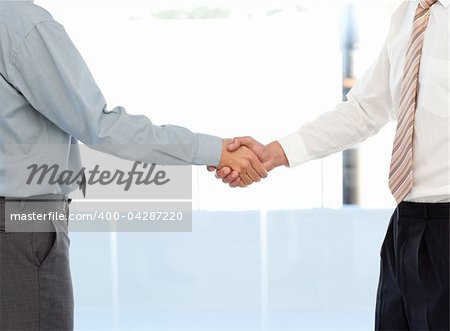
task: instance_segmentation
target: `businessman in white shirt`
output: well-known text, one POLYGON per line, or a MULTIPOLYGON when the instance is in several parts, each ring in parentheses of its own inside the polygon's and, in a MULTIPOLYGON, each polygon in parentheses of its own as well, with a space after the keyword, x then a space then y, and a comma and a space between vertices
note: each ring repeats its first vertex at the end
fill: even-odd
MULTIPOLYGON (((302 126, 297 132, 265 146, 249 137, 237 138, 229 147, 230 151, 244 145, 253 149, 268 170, 283 165, 292 167, 341 151, 374 135, 388 122, 395 120, 397 124, 394 146, 385 146, 393 151, 389 177, 389 187, 398 205, 391 219, 381 251, 381 268, 377 297, 375 329, 380 330, 449 330, 449 239, 450 183, 449 140, 450 136, 449 79, 449 10, 450 0, 405 1, 392 17, 390 31, 384 46, 378 58, 347 96, 348 100, 315 120, 302 126)), ((244 186, 237 173, 228 168, 217 170, 217 176, 233 187, 244 186)))

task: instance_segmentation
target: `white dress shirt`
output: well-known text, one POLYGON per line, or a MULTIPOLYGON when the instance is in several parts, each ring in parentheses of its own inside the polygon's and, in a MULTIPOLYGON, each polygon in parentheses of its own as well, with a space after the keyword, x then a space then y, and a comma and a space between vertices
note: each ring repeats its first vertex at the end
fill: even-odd
MULTIPOLYGON (((352 146, 375 134, 388 122, 396 119, 399 113, 400 86, 402 81, 406 50, 412 32, 414 16, 418 1, 405 1, 392 17, 390 31, 385 44, 377 60, 358 82, 348 95, 348 101, 338 105, 335 110, 324 114, 314 121, 303 125, 296 133, 279 140, 291 167, 299 165, 307 161, 324 157, 352 146)), ((405 200, 419 202, 450 202, 450 175, 449 142, 450 135, 449 52, 449 33, 450 29, 449 10, 450 0, 440 0, 431 9, 430 21, 426 31, 419 77, 419 90, 415 122, 414 143, 414 187, 405 200)), ((385 148, 392 152, 392 144, 385 148)))

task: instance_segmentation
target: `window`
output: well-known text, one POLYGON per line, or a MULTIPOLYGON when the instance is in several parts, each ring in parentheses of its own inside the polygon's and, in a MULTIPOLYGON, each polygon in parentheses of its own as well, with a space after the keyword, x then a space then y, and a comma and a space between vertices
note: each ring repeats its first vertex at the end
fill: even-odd
MULTIPOLYGON (((129 113, 145 114, 158 124, 172 123, 184 126, 196 131, 227 137, 250 135, 265 143, 291 133, 303 123, 334 107, 341 99, 341 65, 340 34, 341 14, 346 2, 288 1, 253 1, 243 2, 221 1, 171 1, 157 2, 103 1, 99 2, 67 1, 40 1, 66 28, 88 63, 110 105, 124 105, 129 113)), ((291 170, 276 169, 265 182, 245 190, 230 190, 202 168, 194 168, 194 207, 204 210, 269 209, 291 209, 342 206, 342 158, 340 153, 319 161, 315 161, 291 170)), ((363 145, 360 151, 362 206, 384 207, 392 203, 386 184, 390 133, 387 129, 382 135, 363 145)), ((356 56, 356 71, 359 76, 376 57, 386 35, 391 11, 396 6, 391 2, 364 2, 356 5, 361 44, 356 56), (374 23, 381 28, 372 29, 374 23)))

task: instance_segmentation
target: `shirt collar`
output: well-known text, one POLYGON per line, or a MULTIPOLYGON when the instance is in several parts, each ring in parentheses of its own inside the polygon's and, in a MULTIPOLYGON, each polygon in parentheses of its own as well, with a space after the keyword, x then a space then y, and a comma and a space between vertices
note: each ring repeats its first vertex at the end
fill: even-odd
POLYGON ((448 7, 450 4, 450 0, 439 0, 439 1, 445 8, 449 8, 448 7))

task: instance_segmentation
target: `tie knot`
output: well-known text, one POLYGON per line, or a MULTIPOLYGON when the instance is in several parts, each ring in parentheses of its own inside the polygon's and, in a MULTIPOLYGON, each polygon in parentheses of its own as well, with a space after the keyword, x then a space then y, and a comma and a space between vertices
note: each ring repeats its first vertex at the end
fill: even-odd
POLYGON ((419 0, 420 6, 424 9, 428 9, 438 1, 439 0, 419 0))

